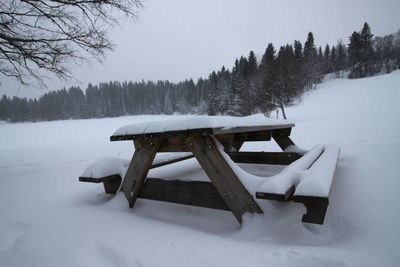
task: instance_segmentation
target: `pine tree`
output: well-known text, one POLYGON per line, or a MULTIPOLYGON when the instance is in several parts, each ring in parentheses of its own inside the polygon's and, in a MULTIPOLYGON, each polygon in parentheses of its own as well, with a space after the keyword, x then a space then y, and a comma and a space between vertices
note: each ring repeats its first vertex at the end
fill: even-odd
POLYGON ((354 65, 359 62, 361 61, 361 52, 360 54, 361 46, 361 37, 359 32, 354 31, 350 37, 349 38, 350 42, 347 49, 349 58, 350 64, 354 65))
POLYGON ((331 54, 330 46, 328 44, 325 46, 324 55, 324 60, 323 58, 324 66, 324 73, 328 73, 332 71, 331 56, 330 58, 331 54))
POLYGON ((255 55, 253 51, 250 51, 248 59, 248 69, 249 75, 250 77, 255 75, 257 71, 257 60, 255 55))
POLYGON ((308 35, 307 39, 304 45, 304 57, 306 60, 307 61, 311 61, 315 60, 317 55, 317 51, 316 47, 314 43, 314 37, 312 32, 309 32, 308 35))
POLYGON ((364 23, 363 29, 361 30, 360 37, 360 58, 362 62, 369 62, 373 60, 373 35, 369 26, 368 23, 364 23))
POLYGON ((309 32, 307 39, 304 45, 304 52, 305 68, 304 70, 306 74, 305 76, 306 84, 307 88, 310 89, 316 84, 320 82, 321 78, 321 74, 320 65, 318 60, 318 56, 316 47, 314 43, 314 38, 312 32, 309 32))
POLYGON ((332 68, 332 70, 336 72, 339 69, 338 64, 337 55, 337 51, 335 47, 333 46, 331 51, 330 60, 332 68))
POLYGON ((265 113, 265 114, 269 114, 272 108, 270 104, 270 98, 268 95, 274 88, 276 83, 277 77, 276 58, 276 52, 273 44, 269 43, 262 58, 260 63, 259 70, 260 87, 258 97, 258 106, 260 107, 261 111, 265 113))
MULTIPOLYGON (((348 64, 347 61, 347 55, 346 48, 342 41, 339 41, 336 47, 337 47, 337 59, 338 69, 340 70, 344 70, 346 69, 348 64)), ((339 77, 339 73, 337 73, 338 75, 339 77)))

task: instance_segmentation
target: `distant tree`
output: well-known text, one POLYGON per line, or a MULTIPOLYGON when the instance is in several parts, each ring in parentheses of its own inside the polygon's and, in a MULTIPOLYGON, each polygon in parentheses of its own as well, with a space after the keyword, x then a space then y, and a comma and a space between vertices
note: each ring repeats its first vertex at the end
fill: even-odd
POLYGON ((338 62, 337 51, 335 46, 333 46, 331 52, 330 59, 330 63, 332 67, 332 70, 336 72, 339 68, 338 67, 338 62))
POLYGON ((208 105, 208 109, 207 111, 208 115, 216 115, 218 111, 218 105, 219 107, 218 98, 218 78, 216 73, 215 71, 210 74, 209 79, 210 85, 208 97, 207 101, 208 105))
POLYGON ((320 62, 318 59, 318 54, 314 41, 314 37, 312 32, 309 32, 305 43, 304 46, 305 74, 306 84, 307 89, 311 89, 316 84, 320 82, 321 78, 321 67, 320 62))
POLYGON ((350 42, 347 49, 349 58, 350 64, 354 65, 359 62, 361 61, 361 48, 362 46, 361 41, 361 37, 359 32, 354 31, 350 37, 349 38, 350 42))
POLYGON ((317 50, 314 41, 314 37, 312 32, 309 32, 307 38, 307 39, 304 45, 304 58, 309 61, 314 60, 316 60, 315 59, 317 55, 317 50))
POLYGON ((248 58, 248 69, 249 75, 250 77, 255 75, 257 71, 258 66, 257 63, 257 59, 253 51, 250 51, 248 58))
POLYGON ((380 62, 384 66, 386 73, 389 73, 395 69, 400 67, 400 59, 399 61, 400 50, 398 46, 396 48, 396 40, 394 35, 386 35, 388 36, 381 37, 377 37, 374 42, 375 43, 376 57, 378 58, 378 62, 380 62), (397 56, 395 55, 398 54, 397 56))
POLYGON ((323 55, 322 48, 323 47, 319 46, 318 51, 318 59, 321 61, 323 61, 323 55))
POLYGON ((261 89, 260 90, 259 105, 261 109, 264 113, 269 114, 271 107, 270 102, 270 98, 267 94, 274 90, 277 79, 277 67, 275 63, 276 57, 276 52, 274 47, 272 43, 269 43, 263 56, 259 68, 261 89))
POLYGON ((349 73, 349 78, 356 78, 374 75, 378 71, 375 65, 374 67, 373 65, 375 61, 374 57, 373 42, 373 35, 368 24, 369 23, 364 23, 362 30, 359 32, 354 32, 350 37, 350 43, 348 47, 349 58, 350 62, 353 66, 350 74, 349 73))
POLYGON ((340 74, 340 71, 342 71, 346 69, 348 64, 347 61, 347 57, 346 48, 342 41, 339 41, 336 47, 337 53, 337 67, 338 71, 336 71, 336 74, 338 78, 340 74))
POLYGON ((8 120, 10 118, 9 111, 8 112, 9 108, 10 102, 9 98, 5 95, 3 95, 0 101, 0 120, 8 120))
POLYGON ((43 72, 52 73, 61 78, 71 78, 70 68, 72 63, 77 63, 87 60, 91 57, 102 61, 106 52, 112 49, 113 45, 110 39, 107 35, 109 28, 118 24, 118 15, 122 13, 131 17, 135 17, 135 9, 142 7, 142 0, 103 0, 99 1, 87 0, 74 1, 70 0, 37 0, 33 1, 23 0, 1 0, 0 5, 0 74, 14 78, 22 84, 27 84, 30 76, 36 79, 41 85, 45 85, 43 72))
POLYGON ((328 43, 325 47, 323 59, 323 63, 324 73, 328 73, 332 71, 331 56, 331 52, 329 44, 328 43))
POLYGON ((294 42, 294 56, 297 61, 301 62, 303 59, 303 50, 302 43, 300 41, 296 40, 294 42))
POLYGON ((369 62, 373 60, 373 52, 374 54, 373 47, 373 35, 371 32, 370 25, 369 27, 368 23, 364 23, 363 27, 360 33, 360 53, 361 61, 365 62, 369 62))
POLYGON ((282 115, 284 119, 288 119, 287 118, 285 111, 285 101, 283 99, 284 95, 277 96, 273 93, 269 95, 270 99, 270 103, 276 107, 280 109, 281 109, 282 115))

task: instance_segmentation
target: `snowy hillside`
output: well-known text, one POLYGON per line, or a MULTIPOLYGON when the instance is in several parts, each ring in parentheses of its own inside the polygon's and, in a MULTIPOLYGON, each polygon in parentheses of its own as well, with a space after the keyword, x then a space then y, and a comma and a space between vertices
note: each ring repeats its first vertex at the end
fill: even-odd
MULTIPOLYGON (((108 156, 130 158, 133 152, 133 145, 129 142, 109 142, 109 136, 121 126, 146 119, 159 119, 166 116, 130 116, 121 118, 10 124, 0 123, 0 266, 251 266, 400 266, 398 243, 400 239, 400 213, 398 189, 400 185, 400 168, 398 152, 400 148, 400 108, 398 104, 400 97, 400 70, 391 74, 356 80, 339 79, 327 80, 315 90, 307 92, 301 103, 287 109, 287 116, 297 124, 292 133, 292 139, 302 148, 309 149, 317 144, 334 144, 342 149, 330 196, 331 203, 323 226, 301 224, 304 208, 301 204, 266 201, 267 213, 246 218, 242 228, 238 225, 232 214, 228 212, 139 199, 134 209, 130 209, 122 193, 114 197, 105 194, 101 184, 78 183, 78 177, 90 163, 97 159, 108 156)), ((195 159, 191 159, 171 166, 153 170, 154 176, 203 175, 195 159)), ((266 176, 278 171, 280 167, 270 168, 242 164, 243 168, 254 174, 266 176)), ((277 145, 258 142, 245 145, 244 150, 278 150, 277 145)))

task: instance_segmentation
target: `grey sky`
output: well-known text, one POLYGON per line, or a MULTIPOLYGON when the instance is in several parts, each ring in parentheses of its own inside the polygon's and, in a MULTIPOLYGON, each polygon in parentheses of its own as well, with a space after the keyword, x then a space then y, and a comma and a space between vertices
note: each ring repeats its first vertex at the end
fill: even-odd
MULTIPOLYGON (((236 57, 247 55, 251 49, 260 57, 264 51, 268 42, 272 42, 277 47, 283 44, 292 43, 295 39, 304 42, 308 32, 313 31, 317 45, 334 44, 341 38, 346 43, 350 34, 355 30, 360 30, 365 20, 369 23, 374 34, 380 36, 400 30, 400 0, 365 1, 359 0, 354 1, 346 0, 325 1, 319 0, 290 1, 248 0, 204 0, 200 1, 178 0, 146 0, 144 9, 139 12, 139 21, 135 23, 124 19, 121 23, 121 27, 114 30, 112 37, 117 46, 113 52, 109 53, 104 64, 94 62, 89 66, 77 66, 74 70, 74 74, 81 84, 72 81, 67 83, 55 80, 48 82, 50 90, 77 85, 86 88, 88 82, 95 84, 112 80, 124 81, 161 80, 179 81, 189 78, 207 77, 211 71, 219 69, 224 65, 231 69, 236 57)), ((17 84, 0 76, 2 83, 0 94, 27 96, 37 96, 46 91, 33 88, 19 88, 17 84)))

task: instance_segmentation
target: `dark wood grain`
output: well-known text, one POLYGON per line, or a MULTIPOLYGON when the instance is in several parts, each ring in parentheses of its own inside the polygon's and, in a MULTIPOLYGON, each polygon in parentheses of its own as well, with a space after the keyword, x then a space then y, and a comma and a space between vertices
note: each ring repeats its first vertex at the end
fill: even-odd
POLYGON ((291 128, 287 128, 285 129, 281 129, 273 130, 272 133, 272 137, 280 147, 283 150, 292 145, 294 145, 294 143, 289 137, 291 133, 291 128))
POLYGON ((295 190, 295 186, 293 184, 284 194, 270 193, 260 192, 256 192, 256 198, 261 199, 273 200, 282 201, 280 202, 288 201, 292 199, 292 196, 295 190))
POLYGON ((226 204, 233 213, 239 223, 241 223, 243 214, 247 212, 252 213, 262 213, 262 211, 249 192, 248 192, 218 149, 214 139, 210 137, 189 137, 188 140, 189 147, 191 147, 193 153, 217 190, 226 204))
POLYGON ((144 187, 139 196, 141 198, 187 205, 209 208, 224 210, 229 210, 229 209, 211 182, 195 181, 166 180, 155 178, 147 178, 144 187))
POLYGON ((241 163, 265 164, 288 165, 295 161, 303 156, 303 155, 299 153, 277 152, 232 152, 226 152, 231 158, 234 162, 241 163))
POLYGON ((324 222, 325 217, 328 205, 329 205, 329 199, 324 197, 306 196, 302 196, 296 195, 294 196, 293 197, 293 201, 296 202, 303 203, 306 208, 306 214, 304 214, 302 218, 302 222, 317 224, 321 224, 321 226, 324 222))
POLYGON ((162 140, 157 139, 153 140, 136 140, 135 145, 135 152, 129 166, 123 182, 122 187, 124 193, 128 201, 130 207, 132 208, 143 187, 145 179, 160 145, 161 141, 162 140))

